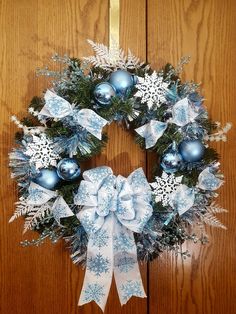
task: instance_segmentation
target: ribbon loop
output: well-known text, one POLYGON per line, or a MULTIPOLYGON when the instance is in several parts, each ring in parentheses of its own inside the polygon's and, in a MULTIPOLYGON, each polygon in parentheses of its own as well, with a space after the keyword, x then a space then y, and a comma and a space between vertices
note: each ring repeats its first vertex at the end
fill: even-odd
POLYGON ((173 118, 171 122, 177 125, 182 127, 189 123, 194 121, 194 120, 199 114, 193 107, 189 102, 188 98, 183 98, 185 99, 182 99, 175 104, 172 109, 172 116, 173 118))
POLYGON ((28 190, 29 192, 27 199, 28 204, 38 206, 42 205, 46 203, 52 199, 56 199, 55 200, 52 206, 52 213, 55 219, 60 226, 61 224, 60 219, 74 216, 74 214, 71 210, 67 203, 65 201, 62 196, 59 196, 57 191, 55 191, 49 190, 33 182, 31 182, 28 190))
POLYGON ((29 192, 29 194, 27 198, 27 203, 33 205, 42 205, 49 201, 51 199, 57 197, 58 193, 54 191, 46 189, 39 185, 33 182, 31 182, 28 190, 29 192))
POLYGON ((44 96, 45 102, 45 104, 40 113, 41 114, 50 117, 60 119, 64 118, 64 117, 72 114, 73 110, 72 105, 67 101, 53 92, 49 90, 47 90, 44 96))
POLYGON ((101 117, 92 110, 90 109, 83 109, 79 110, 74 110, 75 112, 75 118, 78 124, 85 128, 86 130, 97 138, 101 140, 102 138, 102 128, 108 123, 105 119, 101 117))
POLYGON ((168 124, 165 122, 158 121, 154 120, 151 120, 151 121, 144 125, 140 127, 135 129, 136 132, 145 139, 146 150, 147 149, 153 147, 156 143, 158 139, 162 136, 166 129, 168 124))
POLYGON ((141 168, 136 170, 127 178, 121 176, 115 177, 110 167, 100 167, 86 171, 83 175, 84 179, 81 183, 74 200, 75 204, 84 206, 77 215, 78 218, 88 234, 89 238, 87 253, 87 267, 82 291, 79 302, 79 306, 93 300, 104 310, 111 283, 112 274, 114 273, 116 283, 121 304, 126 303, 133 295, 141 297, 145 297, 145 293, 143 287, 137 259, 136 247, 133 232, 141 232, 152 214, 151 197, 151 190, 144 173, 141 168))

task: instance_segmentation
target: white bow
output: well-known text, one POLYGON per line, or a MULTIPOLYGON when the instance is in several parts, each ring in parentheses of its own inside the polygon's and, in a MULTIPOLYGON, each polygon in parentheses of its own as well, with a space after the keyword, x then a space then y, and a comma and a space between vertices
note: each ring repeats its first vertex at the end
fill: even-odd
POLYGON ((141 168, 135 170, 127 179, 122 176, 115 177, 110 167, 99 167, 91 170, 85 171, 83 175, 84 179, 81 183, 74 200, 75 204, 83 206, 77 215, 82 224, 89 236, 87 252, 87 267, 83 286, 79 302, 79 306, 93 300, 104 310, 109 292, 112 279, 113 271, 121 304, 125 304, 132 296, 145 297, 145 294, 137 260, 137 252, 133 232, 137 233, 142 232, 144 226, 152 215, 151 196, 151 189, 141 168))
POLYGON ((44 106, 39 114, 44 116, 58 119, 62 119, 68 116, 73 116, 73 118, 78 124, 86 129, 86 130, 97 138, 101 140, 102 136, 102 128, 109 122, 101 117, 92 110, 90 109, 83 109, 79 110, 74 108, 68 101, 49 90, 48 89, 44 96, 45 102, 44 106))

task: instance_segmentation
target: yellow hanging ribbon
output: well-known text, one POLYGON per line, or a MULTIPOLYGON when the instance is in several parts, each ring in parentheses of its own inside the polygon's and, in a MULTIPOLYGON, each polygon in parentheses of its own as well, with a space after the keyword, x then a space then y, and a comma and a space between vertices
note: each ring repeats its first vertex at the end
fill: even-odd
POLYGON ((116 46, 116 50, 118 46, 119 48, 119 32, 120 24, 119 26, 120 20, 120 0, 110 0, 109 17, 109 46, 110 50, 114 49, 115 47, 113 46, 116 46))

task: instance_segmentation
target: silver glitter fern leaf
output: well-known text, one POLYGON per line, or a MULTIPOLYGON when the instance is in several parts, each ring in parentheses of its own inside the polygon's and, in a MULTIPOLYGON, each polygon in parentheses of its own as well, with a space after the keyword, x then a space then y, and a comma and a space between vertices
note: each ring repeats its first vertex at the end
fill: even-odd
POLYGON ((209 226, 225 229, 227 229, 225 225, 220 222, 218 218, 211 213, 207 212, 209 213, 207 213, 203 215, 201 215, 201 220, 206 224, 211 225, 209 226))
POLYGON ((89 63, 96 67, 100 67, 106 70, 111 71, 119 69, 133 69, 142 67, 144 64, 144 62, 140 62, 140 59, 132 54, 130 50, 128 50, 128 55, 126 55, 123 49, 119 48, 117 44, 113 44, 110 50, 107 46, 103 45, 105 44, 96 43, 91 40, 88 40, 88 42, 92 47, 95 53, 95 56, 93 56, 85 57, 84 60, 89 63))
POLYGON ((28 205, 25 198, 21 197, 17 203, 16 201, 16 209, 12 217, 10 218, 9 223, 13 222, 13 221, 21 216, 23 216, 27 214, 27 213, 31 211, 31 209, 32 205, 28 205))
POLYGON ((207 207, 207 211, 213 214, 218 213, 224 213, 228 212, 228 211, 220 206, 214 202, 213 202, 207 207))
POLYGON ((39 221, 50 215, 52 211, 50 203, 46 203, 42 205, 38 206, 28 204, 27 199, 26 199, 22 197, 16 204, 16 209, 13 215, 8 222, 12 222, 16 219, 21 216, 26 216, 25 221, 23 233, 25 233, 27 230, 32 229, 38 225, 39 221))
POLYGON ((227 227, 222 223, 220 221, 214 214, 227 212, 227 210, 221 207, 214 202, 208 206, 205 207, 206 212, 204 214, 200 214, 200 218, 202 222, 211 226, 214 227, 225 229, 227 229, 227 227))
POLYGON ((41 220, 50 215, 51 211, 51 205, 47 203, 40 206, 36 206, 32 207, 32 211, 30 211, 25 219, 25 221, 23 233, 24 233, 28 230, 31 230, 35 228, 41 220))

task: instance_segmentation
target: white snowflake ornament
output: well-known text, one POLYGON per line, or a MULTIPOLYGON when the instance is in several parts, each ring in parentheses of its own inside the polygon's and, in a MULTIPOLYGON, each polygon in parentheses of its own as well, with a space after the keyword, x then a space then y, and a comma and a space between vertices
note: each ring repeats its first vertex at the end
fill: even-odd
POLYGON ((182 179, 183 176, 175 177, 174 173, 169 175, 165 172, 163 172, 161 177, 155 177, 156 182, 150 184, 153 189, 152 193, 155 195, 155 201, 157 202, 161 202, 163 206, 167 206, 169 204, 170 200, 170 196, 176 189, 181 183, 182 179))
POLYGON ((57 164, 57 159, 59 159, 59 155, 56 153, 54 148, 53 143, 46 135, 47 134, 43 133, 39 135, 32 135, 33 141, 29 143, 27 143, 25 154, 26 155, 30 157, 30 163, 34 164, 36 168, 37 169, 42 168, 46 168, 49 166, 56 166, 57 164))
POLYGON ((141 98, 141 103, 147 103, 149 109, 150 109, 155 105, 160 108, 160 105, 166 101, 166 95, 168 88, 169 84, 163 81, 163 77, 159 75, 158 75, 156 71, 154 71, 151 75, 145 74, 145 77, 138 77, 138 82, 135 86, 138 90, 134 96, 137 97, 141 98))

